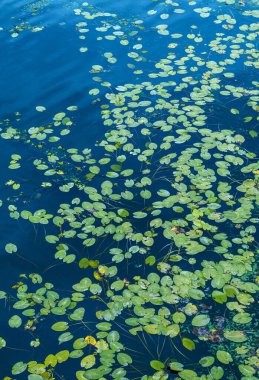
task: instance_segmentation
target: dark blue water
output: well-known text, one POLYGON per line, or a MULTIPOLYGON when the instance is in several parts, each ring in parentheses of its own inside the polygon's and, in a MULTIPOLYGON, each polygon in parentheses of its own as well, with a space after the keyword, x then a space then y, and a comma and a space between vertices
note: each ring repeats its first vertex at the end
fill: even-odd
MULTIPOLYGON (((0 6, 0 81, 1 85, 0 102, 0 119, 3 123, 1 127, 8 123, 20 130, 51 123, 54 114, 66 111, 67 107, 76 106, 78 110, 68 113, 73 123, 71 133, 61 142, 64 148, 91 149, 95 152, 96 141, 102 140, 109 127, 103 124, 101 116, 101 105, 107 103, 106 92, 116 92, 116 87, 129 83, 138 84, 150 80, 154 84, 159 83, 163 78, 148 76, 155 71, 154 66, 161 59, 165 59, 168 53, 168 42, 179 44, 173 51, 177 56, 183 56, 190 45, 195 45, 195 55, 208 60, 221 61, 225 56, 216 54, 208 45, 217 33, 236 34, 240 25, 255 23, 257 19, 243 14, 243 6, 213 1, 197 1, 194 8, 211 7, 209 18, 201 18, 197 12, 193 12, 193 6, 182 2, 175 8, 184 9, 183 13, 172 12, 170 6, 159 1, 141 0, 90 1, 96 11, 116 13, 115 18, 103 17, 104 21, 121 27, 129 42, 129 48, 109 39, 98 40, 100 33, 96 30, 101 24, 100 20, 86 20, 74 10, 82 8, 82 1, 44 0, 38 2, 2 0, 0 6), (187 38, 171 39, 158 34, 156 27, 160 24, 167 24, 171 34, 199 33, 203 38, 202 44, 187 38), (228 31, 212 21, 222 14, 234 15, 237 25, 228 31), (135 44, 141 44, 144 58, 140 63, 128 56, 135 44), (109 64, 104 54, 110 51, 118 61, 109 64), (108 86, 99 85, 94 77, 100 77, 102 81, 109 82, 108 86), (103 71, 93 73, 93 65, 102 65, 103 71), (101 90, 97 96, 89 95, 89 91, 94 88, 101 90), (128 64, 134 64, 139 73, 135 74, 128 64), (37 113, 37 106, 45 107, 46 111, 37 113), (168 19, 158 18, 165 13, 171 14, 168 19), (154 8, 157 12, 153 16, 146 13, 154 8), (90 32, 85 33, 79 30, 90 26, 90 32), (87 47, 89 51, 81 52, 81 47, 87 47), (85 22, 90 25, 79 25, 85 22), (78 38, 85 35, 85 39, 78 38)), ((0 222, 0 284, 0 288, 12 296, 11 288, 19 281, 19 274, 39 273, 44 276, 44 282, 54 283, 57 291, 64 297, 71 293, 71 287, 82 275, 77 263, 64 265, 53 258, 55 251, 45 240, 45 227, 10 218, 10 208, 2 206, 0 222), (11 241, 19 247, 19 255, 6 255, 3 247, 11 241)), ((65 203, 78 196, 77 190, 68 195, 59 191, 58 185, 48 189, 41 189, 42 176, 33 165, 33 159, 41 157, 41 153, 31 146, 13 141, 0 139, 1 163, 1 187, 0 200, 30 210, 46 209, 54 214, 60 203, 65 203), (8 168, 10 157, 13 153, 22 155, 22 168, 15 175, 22 185, 22 193, 15 193, 5 184, 14 177, 8 168)), ((213 103, 206 105, 207 127, 216 131, 221 127, 234 130, 246 137, 246 148, 255 151, 255 141, 248 132, 256 129, 255 111, 246 104, 250 92, 255 89, 256 67, 244 65, 245 59, 243 55, 225 70, 235 74, 235 79, 220 77, 224 86, 228 84, 245 88, 248 94, 238 97, 218 95, 213 103), (243 123, 243 119, 251 115, 255 118, 251 123, 243 123), (241 110, 238 116, 231 114, 229 108, 241 110)), ((11 368, 16 361, 41 360, 50 353, 67 348, 56 344, 57 336, 48 328, 59 319, 55 316, 43 317, 35 331, 27 331, 22 327, 15 329, 8 328, 8 320, 13 313, 11 306, 13 300, 1 300, 0 333, 7 341, 8 348, 0 351, 0 379, 11 379, 11 368), (38 348, 31 347, 30 342, 39 336, 42 343, 38 348)), ((178 352, 159 338, 151 338, 149 343, 152 353, 146 351, 137 370, 132 368, 128 375, 128 379, 136 379, 145 374, 151 374, 148 362, 157 357, 157 351, 161 351, 163 362, 172 356, 179 358, 178 352)), ((100 307, 93 300, 85 303, 89 331, 82 325, 75 334, 91 335, 96 312, 100 307)), ((69 360, 61 370, 53 374, 54 379, 75 380, 75 370, 69 360)), ((145 275, 147 268, 138 268, 137 258, 127 269, 121 264, 123 276, 145 275)), ((72 249, 89 254, 89 250, 75 241, 72 249)), ((188 71, 185 76, 193 75, 194 79, 201 80, 202 70, 197 75, 188 69, 193 63, 187 62, 188 71)), ((132 350, 139 350, 139 341, 132 336, 129 345, 132 350)), ((254 11, 257 4, 245 2, 246 9, 254 11)), ((177 84, 183 74, 177 72, 172 78, 177 84)), ((179 97, 188 96, 188 89, 179 91, 179 97)), ((126 342, 128 337, 120 326, 123 338, 126 342)), ((97 253, 90 251, 93 259, 99 258, 97 253)), ((226 51, 234 43, 226 41, 226 51)), ((121 326, 128 328, 123 322, 125 315, 121 316, 121 326)), ((16 379, 27 379, 27 375, 23 374, 16 379)), ((206 349, 201 342, 201 349, 206 356, 206 349)), ((199 355, 195 353, 193 362, 197 362, 199 355)), ((110 263, 110 258, 105 257, 104 262, 110 263)), ((187 350, 184 354, 192 355, 187 350)), ((104 251, 107 247, 103 242, 104 251)))

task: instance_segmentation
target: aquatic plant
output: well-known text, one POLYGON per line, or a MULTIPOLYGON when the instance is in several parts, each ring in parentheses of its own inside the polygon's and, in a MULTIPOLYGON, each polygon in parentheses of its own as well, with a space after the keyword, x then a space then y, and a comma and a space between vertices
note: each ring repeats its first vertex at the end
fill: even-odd
MULTIPOLYGON (((7 306, 7 325, 24 335, 28 344, 15 358, 10 372, 3 374, 5 380, 21 374, 32 380, 67 378, 88 379, 165 379, 204 380, 231 379, 254 380, 258 364, 255 336, 256 322, 254 305, 257 286, 256 275, 256 237, 259 166, 251 142, 256 137, 257 85, 252 71, 258 66, 255 44, 257 25, 252 21, 257 14, 253 8, 247 10, 232 0, 199 8, 194 0, 186 6, 196 21, 209 18, 216 34, 211 38, 194 24, 187 31, 178 31, 164 21, 185 11, 178 4, 169 0, 150 5, 144 20, 121 18, 114 13, 100 10, 85 2, 73 12, 80 20, 75 27, 83 42, 92 31, 102 52, 89 70, 95 85, 88 91, 93 103, 100 105, 103 136, 94 146, 70 147, 68 136, 76 132, 77 105, 73 105, 51 117, 47 114, 45 125, 23 127, 20 113, 1 123, 1 144, 10 143, 14 149, 9 161, 10 178, 3 183, 2 209, 9 214, 12 222, 34 230, 40 245, 49 257, 49 266, 42 269, 34 258, 28 257, 14 237, 1 248, 12 258, 25 261, 30 270, 19 274, 10 287, 3 285, 0 293, 1 307, 7 306), (144 50, 150 35, 158 35, 165 49, 160 51, 144 50), (125 67, 124 78, 112 85, 105 77, 118 67, 125 67), (252 75, 243 84, 238 81, 238 73, 244 64, 252 75), (20 171, 28 165, 34 177, 21 179, 20 171), (157 17, 159 24, 153 29, 146 28, 149 17, 157 17), (223 110, 229 114, 229 121, 222 126, 220 116, 223 110), (57 194, 53 204, 48 204, 51 194, 57 194), (63 274, 66 284, 58 279, 63 274), (27 353, 33 350, 33 358, 27 353), (252 22, 244 24, 246 18, 252 22)), ((0 344, 2 351, 11 350, 15 342, 8 342, 3 332, 0 344)), ((79 51, 87 55, 92 46, 82 46, 79 51)), ((35 112, 48 113, 44 106, 38 105, 35 112)))

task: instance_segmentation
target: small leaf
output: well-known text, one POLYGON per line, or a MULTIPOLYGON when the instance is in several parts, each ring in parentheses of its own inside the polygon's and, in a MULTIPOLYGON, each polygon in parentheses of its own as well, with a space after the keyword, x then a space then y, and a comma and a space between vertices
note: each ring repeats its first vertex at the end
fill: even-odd
POLYGON ((233 360, 231 356, 228 352, 222 350, 218 350, 216 353, 217 358, 220 362, 224 364, 228 364, 233 361, 233 360))
POLYGON ((183 346, 187 349, 191 351, 194 350, 195 350, 195 345, 194 341, 188 338, 183 338, 182 341, 183 346))
POLYGON ((12 368, 12 374, 14 375, 18 375, 25 371, 27 367, 27 364, 22 362, 17 362, 12 368))
POLYGON ((66 331, 69 327, 67 322, 61 322, 63 321, 59 322, 58 322, 52 325, 51 328, 52 330, 57 331, 66 331))
POLYGON ((210 320, 209 316, 208 316, 204 314, 200 314, 200 315, 195 316, 192 321, 192 325, 198 327, 206 326, 210 321, 210 320))
POLYGON ((47 109, 43 106, 36 106, 36 110, 39 112, 43 112, 47 109))
POLYGON ((89 369, 93 367, 96 361, 95 356, 93 355, 89 355, 85 357, 81 360, 81 367, 86 368, 84 369, 89 369))
POLYGON ((5 346, 6 348, 6 342, 4 338, 0 337, 0 349, 4 348, 5 346))
POLYGON ((210 356, 205 357, 201 358, 199 362, 202 367, 208 367, 212 365, 215 361, 214 357, 210 356))
POLYGON ((151 266, 155 264, 156 260, 155 256, 149 256, 145 259, 145 263, 151 266))
POLYGON ((13 316, 9 319, 8 323, 11 328, 18 328, 20 327, 22 323, 22 319, 19 317, 21 316, 15 315, 13 316))
POLYGON ((61 363, 65 361, 69 358, 69 352, 68 350, 64 350, 59 352, 55 355, 59 364, 60 363, 61 363))
POLYGON ((245 376, 249 377, 254 375, 256 371, 255 370, 252 366, 246 365, 241 364, 241 365, 238 366, 240 372, 245 376))
POLYGON ((57 363, 57 357, 55 355, 51 354, 49 354, 45 359, 44 363, 46 367, 47 366, 55 367, 57 363))
POLYGON ((123 353, 119 353, 118 355, 117 353, 117 359, 119 363, 120 364, 124 366, 128 366, 127 365, 132 363, 132 358, 128 355, 123 353))
POLYGON ((243 331, 227 331, 224 333, 224 337, 229 340, 233 342, 234 342, 238 343, 246 341, 247 339, 243 331))
POLYGON ((6 252, 11 254, 17 252, 17 247, 16 245, 12 243, 9 243, 5 245, 5 250, 6 252))
POLYGON ((160 361, 156 360, 152 360, 151 362, 150 360, 150 366, 154 369, 158 371, 164 368, 164 363, 160 361))

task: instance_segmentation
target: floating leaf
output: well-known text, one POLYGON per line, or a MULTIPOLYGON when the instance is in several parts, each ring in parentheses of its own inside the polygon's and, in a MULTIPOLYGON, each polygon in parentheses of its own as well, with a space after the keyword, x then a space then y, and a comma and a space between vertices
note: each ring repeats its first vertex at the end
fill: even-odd
POLYGON ((205 315, 201 314, 196 316, 192 319, 192 325, 198 327, 206 326, 210 321, 210 319, 208 315, 205 315))
POLYGON ((235 323, 242 324, 246 324, 251 322, 252 318, 250 314, 248 313, 238 313, 240 314, 236 314, 233 318, 233 320, 235 323))
POLYGON ((182 338, 182 343, 185 348, 191 351, 194 350, 195 350, 195 343, 193 342, 194 341, 188 338, 182 338))
POLYGON ((240 113, 238 109, 234 109, 233 107, 230 111, 232 114, 236 114, 235 115, 240 113))
POLYGON ((17 362, 12 368, 12 374, 14 375, 18 375, 22 373, 26 370, 27 366, 27 364, 23 362, 17 362))
POLYGON ((61 363, 66 361, 69 357, 69 352, 68 350, 64 350, 59 352, 55 355, 59 364, 60 363, 61 363))
POLYGON ((152 360, 151 362, 150 360, 150 366, 154 369, 158 371, 164 368, 164 363, 163 363, 160 361, 156 360, 152 360))
POLYGON ((252 376, 256 373, 255 369, 252 366, 248 365, 244 365, 242 364, 238 366, 239 370, 243 375, 248 377, 252 376))
POLYGON ((44 363, 46 367, 47 366, 55 367, 58 361, 56 356, 51 354, 49 354, 45 359, 44 363))
POLYGON ((19 317, 21 316, 15 315, 13 316, 9 319, 8 323, 11 328, 18 328, 20 327, 22 323, 22 319, 19 317))
POLYGON ((222 350, 218 350, 216 353, 217 358, 220 362, 224 364, 228 364, 233 361, 233 360, 231 356, 228 352, 222 350))
POLYGON ((16 245, 12 243, 9 243, 5 245, 5 250, 6 252, 11 254, 17 252, 17 247, 16 245))
POLYGON ((46 241, 49 243, 53 244, 59 241, 59 238, 56 236, 52 235, 48 235, 46 236, 45 237, 46 241))
POLYGON ((198 378, 196 372, 191 370, 184 370, 180 372, 179 373, 180 378, 184 379, 185 380, 197 380, 198 378))
POLYGON ((89 369, 94 366, 94 365, 96 361, 95 356, 93 355, 89 355, 85 357, 81 360, 81 367, 84 367, 85 369, 89 369))
POLYGON ((57 331, 64 331, 68 329, 69 327, 68 323, 66 322, 58 322, 56 323, 51 326, 52 330, 57 331))
POLYGON ((179 372, 183 370, 183 364, 173 361, 175 362, 170 362, 169 365, 170 369, 173 371, 179 372))
POLYGON ((36 106, 36 110, 39 112, 43 112, 47 109, 45 107, 41 106, 36 106))
POLYGON ((225 332, 224 333, 224 337, 229 340, 233 342, 240 343, 246 341, 247 339, 243 331, 227 331, 225 332))
POLYGON ((120 364, 124 366, 126 366, 132 363, 132 359, 128 354, 120 353, 118 354, 117 355, 117 359, 120 364))
POLYGON ((199 363, 200 363, 202 367, 208 367, 212 365, 213 365, 213 364, 215 361, 214 357, 210 356, 206 356, 208 357, 202 357, 204 358, 200 359, 199 363))
POLYGON ((6 342, 4 338, 0 337, 0 349, 4 348, 6 346, 6 342))

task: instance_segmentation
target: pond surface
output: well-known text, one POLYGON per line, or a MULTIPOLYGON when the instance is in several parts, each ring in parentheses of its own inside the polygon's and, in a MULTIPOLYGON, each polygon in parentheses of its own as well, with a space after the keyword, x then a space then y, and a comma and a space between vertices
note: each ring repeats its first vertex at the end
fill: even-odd
POLYGON ((259 366, 256 335, 258 328, 255 302, 257 289, 256 267, 259 179, 258 148, 258 1, 235 1, 111 0, 73 1, 55 0, 2 0, 0 6, 1 69, 0 120, 1 181, 0 186, 0 378, 4 380, 84 379, 151 380, 181 379, 188 380, 254 380, 259 366))

